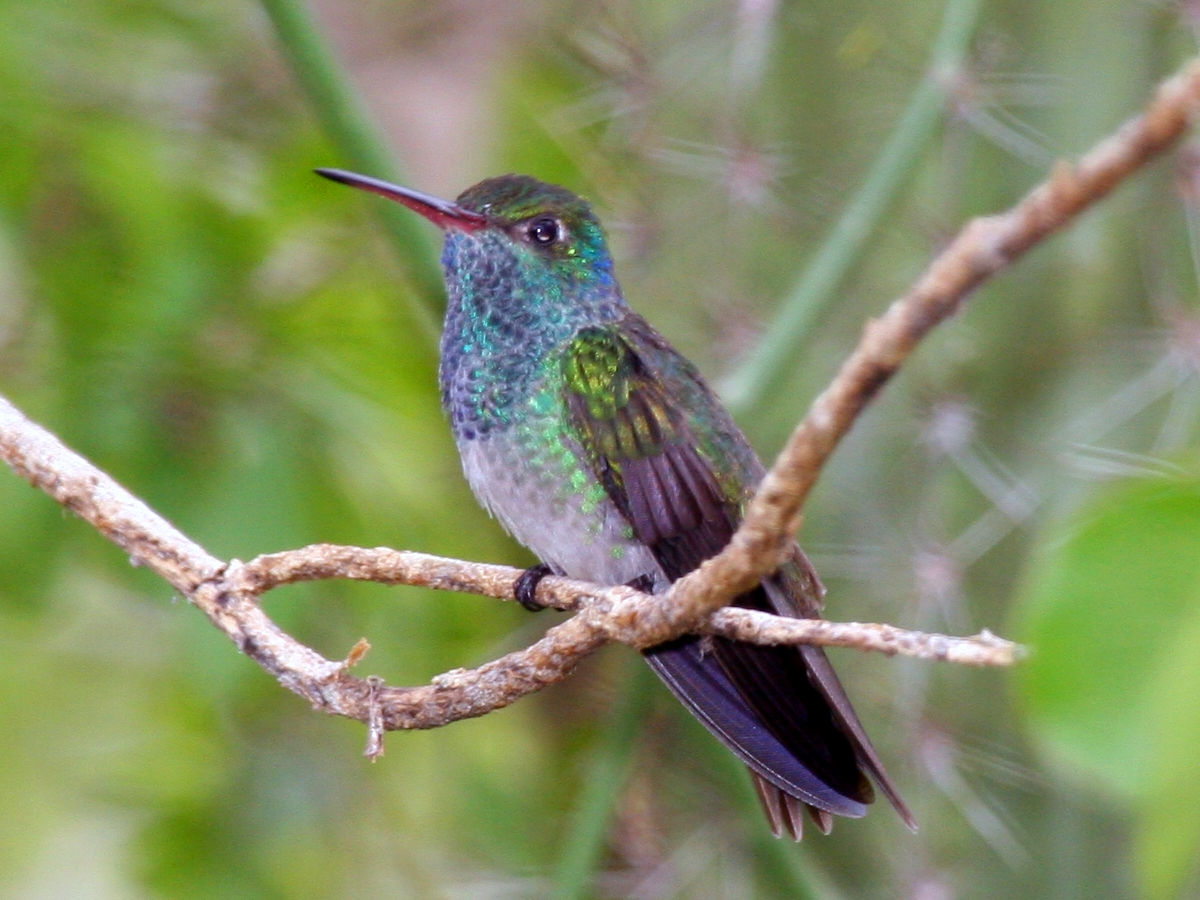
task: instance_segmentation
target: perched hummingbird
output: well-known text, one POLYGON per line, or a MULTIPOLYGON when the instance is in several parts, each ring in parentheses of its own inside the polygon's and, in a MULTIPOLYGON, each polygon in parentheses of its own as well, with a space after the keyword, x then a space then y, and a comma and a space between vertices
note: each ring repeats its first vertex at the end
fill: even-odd
MULTIPOLYGON (((518 599, 533 609, 537 578, 550 572, 607 584, 630 584, 658 593, 724 548, 765 472, 753 449, 695 367, 625 303, 601 226, 587 202, 563 188, 517 174, 492 178, 470 187, 454 203, 358 174, 318 168, 322 176, 393 199, 438 225, 446 233, 442 263, 449 299, 440 351, 440 388, 466 476, 479 501, 542 561, 518 583, 518 599)), ((644 651, 648 663, 690 712, 749 767, 774 833, 801 839, 803 808, 827 834, 834 815, 861 817, 873 798, 872 778, 911 829, 916 827, 820 647, 758 646, 720 638, 686 637, 644 651)), ((799 546, 794 544, 788 562, 735 604, 786 616, 818 618, 824 589, 799 546)))

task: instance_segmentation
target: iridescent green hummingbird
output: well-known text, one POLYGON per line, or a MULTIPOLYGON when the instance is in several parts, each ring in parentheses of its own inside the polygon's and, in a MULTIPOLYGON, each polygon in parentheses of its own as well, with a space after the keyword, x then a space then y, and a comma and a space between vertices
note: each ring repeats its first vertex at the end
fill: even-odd
MULTIPOLYGON (((526 176, 507 175, 485 180, 450 202, 359 174, 319 168, 319 175, 395 200, 439 226, 446 234, 442 262, 448 297, 439 368, 441 394, 468 480, 479 501, 542 561, 518 583, 518 599, 533 609, 537 579, 550 571, 604 584, 631 584, 657 593, 724 548, 765 471, 750 445, 695 367, 625 303, 601 226, 587 202, 571 192, 526 176)), ((909 827, 915 827, 823 651, 815 647, 758 646, 717 638, 685 637, 645 651, 646 661, 690 712, 749 767, 774 833, 801 839, 804 807, 824 833, 831 829, 833 815, 863 816, 877 783, 909 827)), ((787 616, 818 617, 824 589, 798 545, 786 565, 737 601, 737 605, 787 616)))

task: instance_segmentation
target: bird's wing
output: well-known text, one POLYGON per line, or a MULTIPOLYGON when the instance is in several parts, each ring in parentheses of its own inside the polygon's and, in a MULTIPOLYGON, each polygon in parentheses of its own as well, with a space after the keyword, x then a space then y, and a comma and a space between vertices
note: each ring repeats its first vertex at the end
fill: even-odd
MULTIPOLYGON (((736 527, 745 501, 761 476, 761 466, 742 435, 695 369, 641 318, 632 313, 617 326, 583 328, 562 356, 565 409, 593 470, 639 540, 648 545, 667 578, 675 580, 724 548, 736 527)), ((648 650, 648 661, 689 710, 753 770, 776 829, 799 830, 793 798, 818 809, 849 816, 862 815, 873 794, 859 763, 882 783, 890 799, 895 795, 840 685, 820 650, 758 646, 725 640, 688 638, 648 650)), ((769 584, 737 599, 739 605, 790 615, 817 615, 821 586, 797 547, 794 557, 769 584)))

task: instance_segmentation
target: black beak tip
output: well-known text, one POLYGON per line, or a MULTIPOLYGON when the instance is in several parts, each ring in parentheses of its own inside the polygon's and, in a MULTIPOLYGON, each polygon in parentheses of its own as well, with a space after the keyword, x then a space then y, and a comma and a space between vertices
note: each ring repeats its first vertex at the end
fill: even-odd
POLYGON ((468 232, 484 227, 487 223, 486 217, 479 213, 459 207, 456 203, 406 188, 375 178, 340 169, 323 167, 314 169, 316 174, 336 182, 370 192, 402 204, 443 229, 451 227, 468 232))
POLYGON ((313 169, 314 173, 330 180, 344 184, 347 183, 347 173, 340 169, 321 167, 313 169))

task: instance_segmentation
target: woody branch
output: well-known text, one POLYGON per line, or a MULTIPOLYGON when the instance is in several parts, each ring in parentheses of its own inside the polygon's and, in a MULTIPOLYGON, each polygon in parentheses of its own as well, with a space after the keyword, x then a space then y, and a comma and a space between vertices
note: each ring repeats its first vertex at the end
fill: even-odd
MULTIPOLYGON (((19 475, 85 520, 130 555, 131 560, 156 572, 208 616, 239 648, 284 685, 325 711, 368 722, 374 747, 382 730, 435 727, 495 710, 568 675, 581 658, 611 640, 645 647, 656 641, 645 636, 642 623, 648 611, 667 601, 668 595, 646 595, 628 587, 605 587, 554 576, 542 580, 537 597, 548 605, 579 611, 532 645, 471 670, 452 670, 419 687, 388 687, 375 678, 359 678, 348 672, 368 649, 361 641, 343 661, 330 661, 282 631, 263 611, 259 598, 269 590, 290 583, 338 578, 423 586, 510 599, 521 570, 406 551, 321 544, 261 556, 247 562, 216 559, 113 480, 0 397, 0 454, 19 475)), ((788 619, 731 608, 715 613, 695 629, 759 643, 814 643, 853 647, 980 665, 1010 664, 1018 652, 1015 645, 985 634, 975 638, 957 638, 906 631, 889 626, 788 619)))
POLYGON ((788 619, 722 606, 778 566, 798 526, 801 507, 823 464, 860 413, 932 327, 958 310, 971 290, 1103 196, 1146 161, 1169 146, 1193 123, 1200 98, 1200 60, 1162 84, 1145 111, 1098 145, 1074 166, 1060 164, 1048 179, 1009 212, 969 223, 932 264, 910 292, 896 300, 882 318, 869 323, 857 348, 793 434, 759 490, 742 525, 727 548, 661 595, 645 595, 627 587, 602 587, 562 578, 546 578, 537 589, 540 601, 578 613, 530 646, 472 670, 452 670, 417 688, 389 687, 376 678, 357 678, 348 671, 368 649, 363 641, 342 661, 330 661, 283 632, 261 609, 260 596, 275 586, 302 580, 345 578, 422 585, 510 599, 519 570, 393 550, 317 545, 242 561, 217 559, 112 480, 0 397, 0 455, 21 476, 87 521, 139 564, 152 569, 186 597, 265 670, 320 709, 369 723, 368 753, 381 753, 383 730, 433 727, 493 710, 567 676, 581 658, 611 639, 642 648, 688 632, 707 632, 758 643, 807 643, 853 647, 977 665, 1011 665, 1020 648, 986 633, 969 639, 910 632, 884 625, 788 619))

